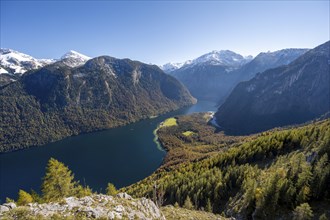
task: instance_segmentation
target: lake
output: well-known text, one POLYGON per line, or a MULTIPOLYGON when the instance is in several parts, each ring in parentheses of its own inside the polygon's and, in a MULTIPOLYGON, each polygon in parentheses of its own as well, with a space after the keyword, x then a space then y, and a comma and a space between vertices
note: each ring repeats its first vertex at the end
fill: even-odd
POLYGON ((66 138, 62 140, 39 147, 35 147, 10 153, 0 154, 0 204, 4 202, 6 197, 16 199, 18 190, 22 189, 26 191, 34 190, 40 193, 40 186, 45 172, 45 168, 48 160, 52 157, 64 163, 75 174, 75 178, 83 184, 89 185, 92 189, 103 193, 108 182, 112 182, 118 188, 132 184, 146 177, 155 171, 161 164, 166 152, 157 148, 154 138, 153 132, 160 122, 171 116, 189 114, 195 112, 216 111, 216 103, 208 101, 200 101, 195 105, 162 115, 152 119, 147 119, 125 126, 66 138))

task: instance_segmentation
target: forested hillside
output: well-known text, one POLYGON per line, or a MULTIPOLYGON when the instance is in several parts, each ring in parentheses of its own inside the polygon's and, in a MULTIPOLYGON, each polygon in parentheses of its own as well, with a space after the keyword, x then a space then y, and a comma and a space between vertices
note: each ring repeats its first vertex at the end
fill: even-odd
POLYGON ((219 125, 229 134, 241 135, 255 133, 276 127, 303 123, 313 119, 317 118, 330 111, 330 80, 329 57, 330 43, 329 41, 307 52, 289 64, 276 68, 267 70, 259 74, 249 81, 238 84, 223 104, 219 108, 216 114, 216 119, 219 125))
POLYGON ((65 137, 82 133, 105 129, 122 125, 183 107, 192 104, 196 101, 184 86, 173 77, 166 74, 156 66, 144 64, 137 61, 125 60, 104 56, 92 59, 82 66, 76 67, 71 67, 61 61, 34 71, 25 74, 17 81, 6 86, 0 88, 0 152, 15 150, 58 140, 65 137))
POLYGON ((182 144, 181 148, 186 152, 202 151, 204 145, 208 146, 206 151, 213 152, 205 157, 199 157, 183 160, 181 164, 171 165, 163 167, 149 177, 123 190, 138 197, 143 196, 153 197, 165 204, 177 204, 183 207, 189 200, 195 209, 204 209, 215 212, 244 219, 263 219, 268 218, 275 219, 281 216, 285 219, 292 219, 294 215, 298 215, 301 210, 310 210, 316 215, 326 214, 329 218, 330 202, 330 165, 329 161, 330 149, 330 123, 329 119, 294 128, 267 131, 253 136, 236 138, 231 137, 215 132, 215 128, 199 120, 200 126, 196 126, 196 116, 182 116, 177 119, 177 125, 161 128, 158 133, 160 138, 167 137, 163 143, 170 155, 182 144), (186 138, 182 133, 189 131, 193 132, 186 138), (210 126, 209 131, 205 132, 205 126, 210 126), (197 145, 193 140, 199 140, 197 145), (189 125, 194 124, 193 129, 189 125))

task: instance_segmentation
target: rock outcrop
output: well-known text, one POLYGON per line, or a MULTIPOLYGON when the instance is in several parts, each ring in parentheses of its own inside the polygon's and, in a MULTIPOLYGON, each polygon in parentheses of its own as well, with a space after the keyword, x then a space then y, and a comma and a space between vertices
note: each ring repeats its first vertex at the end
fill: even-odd
POLYGON ((74 217, 80 217, 90 219, 99 219, 97 218, 113 219, 166 219, 165 218, 155 203, 148 199, 144 198, 134 199, 126 193, 121 193, 116 196, 110 196, 98 194, 81 198, 70 197, 66 198, 59 202, 53 203, 46 203, 42 204, 34 203, 30 203, 25 206, 17 206, 13 203, 7 203, 0 206, 0 218, 9 219, 14 216, 20 209, 20 213, 24 213, 23 217, 38 217, 38 219, 47 219, 53 216, 74 217))

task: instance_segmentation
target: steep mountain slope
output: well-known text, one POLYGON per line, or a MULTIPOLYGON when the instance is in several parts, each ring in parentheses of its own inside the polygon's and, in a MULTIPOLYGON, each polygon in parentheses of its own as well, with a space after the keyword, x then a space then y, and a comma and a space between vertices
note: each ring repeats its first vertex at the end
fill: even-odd
POLYGON ((0 111, 0 141, 1 151, 8 151, 34 145, 39 145, 83 132, 87 132, 114 127, 154 115, 173 110, 188 105, 193 104, 195 100, 181 83, 174 78, 166 74, 157 67, 126 59, 122 60, 110 57, 104 56, 89 60, 82 66, 71 68, 61 61, 44 67, 35 71, 24 74, 17 82, 9 84, 0 90, 0 102, 2 103, 0 111))
POLYGON ((202 99, 210 99, 222 104, 236 85, 241 82, 253 78, 258 72, 262 72, 268 69, 288 64, 306 52, 308 49, 286 49, 273 52, 261 53, 252 60, 252 56, 245 57, 230 51, 214 51, 204 55, 194 60, 181 63, 169 63, 162 66, 165 71, 179 79, 190 91, 195 97, 202 99))
POLYGON ((188 61, 178 69, 168 73, 175 77, 183 83, 196 98, 218 100, 219 98, 219 94, 225 93, 230 87, 232 81, 234 81, 234 76, 230 72, 239 68, 243 65, 251 60, 251 57, 245 58, 242 56, 231 51, 226 50, 224 51, 214 51, 207 54, 201 56, 191 61, 188 61))
POLYGON ((319 46, 314 49, 309 51, 288 65, 268 70, 258 75, 250 81, 241 83, 236 87, 227 99, 225 103, 221 106, 216 114, 218 124, 224 128, 228 133, 239 134, 248 134, 268 129, 273 127, 305 122, 326 113, 329 109, 329 41, 324 44, 319 46))
POLYGON ((279 51, 271 52, 261 53, 256 56, 252 61, 243 66, 238 70, 234 73, 237 75, 237 83, 241 82, 242 81, 246 81, 252 79, 257 73, 262 72, 268 69, 274 68, 291 63, 294 60, 308 51, 308 49, 284 49, 279 51))
POLYGON ((329 188, 330 180, 330 165, 329 161, 330 147, 330 120, 319 121, 302 126, 273 130, 254 135, 244 137, 228 136, 216 131, 216 128, 209 124, 206 119, 207 114, 200 113, 186 116, 177 116, 177 125, 160 128, 157 133, 163 144, 172 156, 165 167, 160 168, 150 176, 139 182, 120 190, 136 197, 149 195, 151 197, 156 194, 158 199, 166 204, 173 204, 185 206, 187 200, 190 200, 190 205, 197 209, 203 209, 238 219, 293 219, 294 209, 302 204, 311 208, 316 220, 322 215, 330 218, 329 188), (172 164, 178 160, 182 161, 178 164, 172 164), (186 131, 190 131, 190 135, 187 135, 186 131))

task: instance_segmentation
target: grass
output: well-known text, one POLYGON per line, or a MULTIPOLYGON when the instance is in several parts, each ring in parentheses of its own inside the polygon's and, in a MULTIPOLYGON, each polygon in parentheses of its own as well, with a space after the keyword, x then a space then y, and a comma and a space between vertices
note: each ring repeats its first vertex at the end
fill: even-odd
POLYGON ((173 118, 169 118, 164 121, 161 125, 161 127, 164 127, 177 126, 177 119, 172 117, 173 118))
POLYGON ((182 133, 184 136, 189 136, 195 134, 193 131, 186 131, 182 133))

